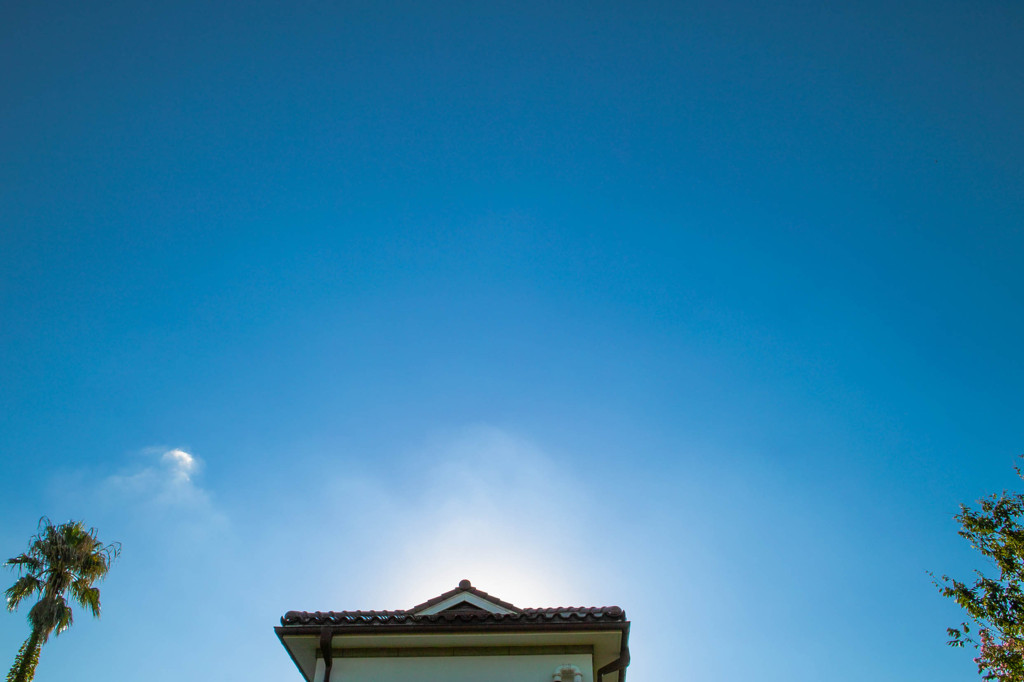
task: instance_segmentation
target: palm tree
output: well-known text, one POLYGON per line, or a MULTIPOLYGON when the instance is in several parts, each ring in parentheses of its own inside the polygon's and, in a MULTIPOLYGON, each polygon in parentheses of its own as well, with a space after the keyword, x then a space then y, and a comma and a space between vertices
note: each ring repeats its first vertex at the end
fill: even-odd
POLYGON ((86 529, 81 521, 70 521, 57 526, 44 516, 39 523, 37 534, 30 539, 28 551, 7 561, 6 565, 18 570, 20 577, 6 592, 8 610, 13 611, 25 600, 33 595, 40 595, 28 614, 31 630, 29 637, 22 645, 7 676, 7 682, 31 682, 42 646, 52 633, 59 634, 72 625, 73 615, 65 597, 67 595, 98 618, 100 614, 100 593, 93 583, 106 577, 112 561, 120 554, 120 542, 104 545, 96 538, 96 528, 86 529))

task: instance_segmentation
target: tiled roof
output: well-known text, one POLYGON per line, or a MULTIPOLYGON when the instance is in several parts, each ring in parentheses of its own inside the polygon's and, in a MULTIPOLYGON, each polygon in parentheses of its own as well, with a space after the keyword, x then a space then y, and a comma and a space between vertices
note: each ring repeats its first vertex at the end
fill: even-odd
POLYGON ((359 627, 374 626, 418 626, 427 625, 452 626, 478 624, 488 624, 509 626, 557 623, 561 624, 609 622, 626 622, 624 610, 617 606, 586 607, 520 608, 496 598, 472 586, 468 580, 462 580, 456 588, 407 610, 339 611, 321 612, 289 611, 281 619, 282 626, 311 626, 322 625, 359 627), (477 608, 461 608, 457 605, 436 613, 424 615, 423 611, 457 595, 469 593, 512 612, 500 613, 477 608))
POLYGON ((468 580, 462 580, 456 588, 407 610, 335 611, 288 611, 274 630, 307 682, 313 682, 319 660, 323 660, 328 680, 334 655, 375 643, 384 649, 373 649, 373 656, 392 649, 418 656, 419 649, 407 642, 425 642, 442 655, 459 655, 453 650, 447 653, 443 645, 458 642, 460 646, 473 639, 499 646, 524 644, 523 649, 531 649, 539 642, 574 642, 593 649, 594 680, 606 681, 609 674, 613 682, 625 682, 625 669, 629 662, 628 638, 630 623, 619 606, 582 607, 519 608, 473 587, 468 580), (467 637, 475 634, 485 635, 479 638, 467 637))
POLYGON ((410 610, 382 611, 338 611, 318 612, 289 611, 280 619, 283 626, 305 625, 362 626, 393 626, 430 624, 450 625, 484 623, 505 624, 567 623, 622 622, 626 620, 624 611, 618 606, 602 607, 565 607, 521 609, 519 613, 502 614, 479 610, 448 610, 428 615, 414 613, 410 610))

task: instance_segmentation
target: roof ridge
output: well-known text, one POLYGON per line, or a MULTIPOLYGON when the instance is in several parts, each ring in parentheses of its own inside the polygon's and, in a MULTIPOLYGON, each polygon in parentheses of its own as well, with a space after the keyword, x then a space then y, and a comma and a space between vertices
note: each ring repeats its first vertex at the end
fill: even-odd
POLYGON ((464 579, 459 582, 457 587, 417 605, 408 610, 411 613, 416 613, 429 608, 446 600, 458 594, 467 592, 501 607, 517 613, 523 611, 519 607, 504 601, 481 590, 473 586, 468 579, 464 579))

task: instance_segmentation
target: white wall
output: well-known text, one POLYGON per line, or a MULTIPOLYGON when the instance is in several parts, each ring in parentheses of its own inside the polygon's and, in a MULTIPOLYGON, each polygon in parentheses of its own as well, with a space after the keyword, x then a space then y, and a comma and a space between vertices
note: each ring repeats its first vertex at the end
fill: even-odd
MULTIPOLYGON (((334 658, 331 682, 551 682, 552 676, 558 667, 566 664, 575 665, 583 674, 583 682, 593 682, 592 669, 592 658, 590 654, 547 654, 535 656, 523 655, 429 657, 341 658, 334 658)), ((314 682, 323 682, 324 666, 322 659, 318 659, 314 682)))

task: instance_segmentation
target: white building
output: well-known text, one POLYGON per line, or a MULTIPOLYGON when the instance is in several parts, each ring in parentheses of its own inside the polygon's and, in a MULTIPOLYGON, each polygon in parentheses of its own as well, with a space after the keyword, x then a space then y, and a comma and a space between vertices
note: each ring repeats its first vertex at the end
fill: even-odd
POLYGON ((456 588, 407 610, 390 611, 288 612, 274 630, 307 682, 623 682, 629 659, 628 643, 629 623, 623 610, 617 606, 599 607, 520 608, 484 593, 463 579, 456 588))

